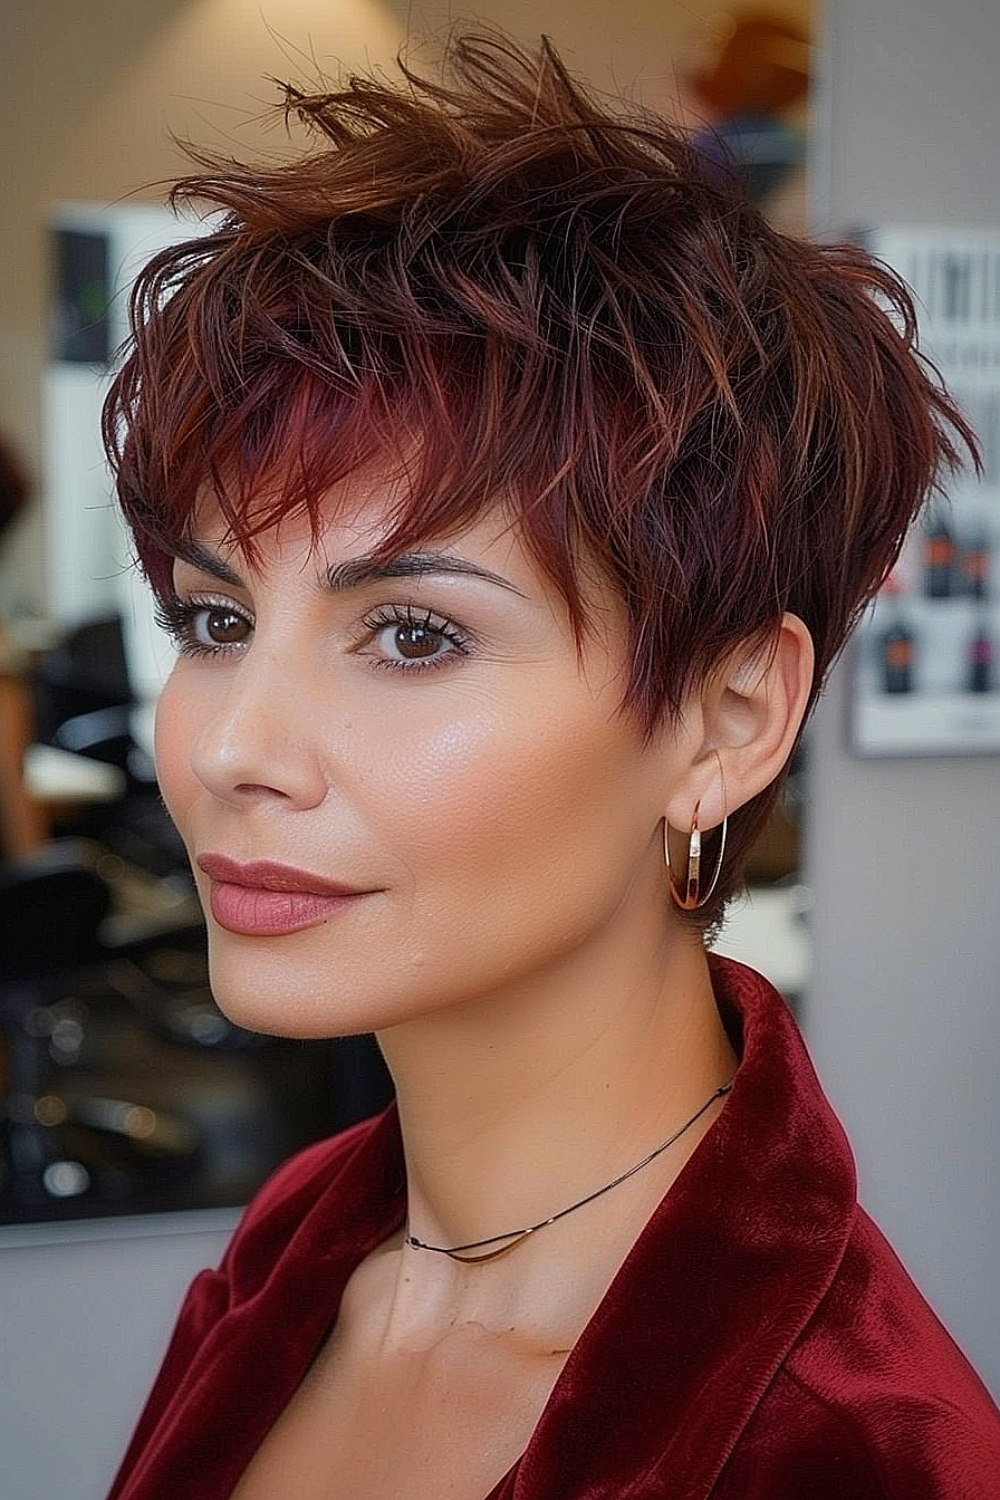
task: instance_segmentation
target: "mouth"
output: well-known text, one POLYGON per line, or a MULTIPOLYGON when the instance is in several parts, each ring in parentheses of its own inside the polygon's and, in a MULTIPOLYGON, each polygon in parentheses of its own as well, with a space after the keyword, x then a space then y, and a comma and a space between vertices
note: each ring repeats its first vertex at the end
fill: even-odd
POLYGON ((197 857, 196 864, 211 879, 209 909, 217 924, 230 932, 250 936, 276 936, 292 933, 329 920, 372 892, 329 880, 313 873, 267 860, 242 863, 220 854, 209 853, 197 857))

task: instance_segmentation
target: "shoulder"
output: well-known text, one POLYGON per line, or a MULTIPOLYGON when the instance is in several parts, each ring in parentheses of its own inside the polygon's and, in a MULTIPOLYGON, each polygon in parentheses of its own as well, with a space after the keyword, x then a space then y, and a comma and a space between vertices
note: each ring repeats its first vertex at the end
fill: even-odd
MULTIPOLYGON (((847 1494, 879 1500, 996 1500, 1000 1465, 1000 1416, 985 1387, 915 1287, 890 1246, 861 1209, 840 1266, 825 1297, 795 1343, 746 1430, 731 1460, 733 1492, 749 1500, 758 1492, 746 1486, 744 1470, 769 1470, 768 1500, 823 1500, 847 1494)), ((729 1494, 724 1473, 718 1500, 729 1494)))

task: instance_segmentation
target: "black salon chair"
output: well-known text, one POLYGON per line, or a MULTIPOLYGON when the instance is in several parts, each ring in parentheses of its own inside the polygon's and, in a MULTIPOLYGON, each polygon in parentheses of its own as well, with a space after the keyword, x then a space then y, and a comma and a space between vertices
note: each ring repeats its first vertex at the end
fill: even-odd
POLYGON ((34 667, 31 681, 37 741, 115 767, 121 774, 122 794, 115 802, 80 808, 71 822, 62 824, 62 833, 97 840, 117 855, 158 879, 188 870, 183 845, 161 802, 150 755, 135 739, 132 728, 137 706, 130 682, 121 617, 116 614, 77 625, 50 654, 34 667))
POLYGON ((107 952, 99 934, 112 902, 108 885, 90 866, 85 848, 71 841, 59 841, 20 863, 0 866, 0 1054, 3 1064, 2 1108, 0 1112, 0 1220, 22 1218, 26 1207, 38 1210, 69 1198, 126 1191, 153 1173, 172 1177, 193 1167, 198 1151, 197 1134, 186 1122, 130 1100, 109 1099, 89 1094, 69 1098, 47 1088, 49 1048, 59 1025, 68 1019, 58 1009, 83 973, 106 962, 107 952))

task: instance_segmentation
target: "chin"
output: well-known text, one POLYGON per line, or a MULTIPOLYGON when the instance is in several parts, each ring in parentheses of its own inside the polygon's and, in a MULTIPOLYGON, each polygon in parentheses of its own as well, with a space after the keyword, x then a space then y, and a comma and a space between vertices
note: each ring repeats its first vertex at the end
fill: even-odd
POLYGON ((209 923, 209 975, 213 995, 221 1011, 233 1024, 260 1034, 290 1039, 313 1040, 364 1034, 387 1028, 436 1008, 430 996, 415 993, 412 982, 400 991, 400 974, 380 973, 378 964, 370 964, 363 973, 354 965, 345 965, 342 953, 336 957, 306 946, 303 933, 279 938, 243 937, 222 931, 209 923))

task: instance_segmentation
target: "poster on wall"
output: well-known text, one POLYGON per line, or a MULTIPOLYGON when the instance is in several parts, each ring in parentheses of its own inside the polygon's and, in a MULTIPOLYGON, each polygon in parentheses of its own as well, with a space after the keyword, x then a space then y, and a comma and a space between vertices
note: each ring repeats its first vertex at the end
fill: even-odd
POLYGON ((854 642, 850 741, 857 754, 873 756, 1000 752, 1000 230, 883 228, 864 235, 865 246, 896 270, 908 284, 917 308, 920 350, 934 363, 979 437, 983 461, 982 478, 968 471, 949 482, 946 496, 933 496, 907 539, 900 560, 860 624, 854 642))

